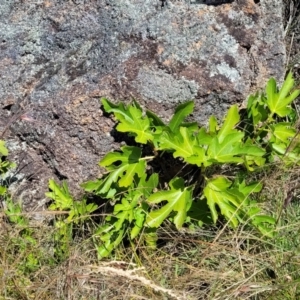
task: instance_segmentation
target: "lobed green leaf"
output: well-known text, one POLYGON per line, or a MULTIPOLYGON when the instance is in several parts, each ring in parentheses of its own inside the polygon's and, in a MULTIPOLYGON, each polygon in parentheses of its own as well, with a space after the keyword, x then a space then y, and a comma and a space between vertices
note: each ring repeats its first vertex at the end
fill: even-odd
POLYGON ((289 115, 292 111, 290 105, 293 100, 300 95, 300 90, 296 90, 291 93, 291 91, 294 85, 294 80, 291 73, 289 73, 282 86, 278 93, 277 91, 276 82, 274 78, 272 78, 268 81, 266 89, 267 99, 267 104, 272 114, 276 113, 278 116, 283 117, 289 115))
POLYGON ((157 204, 167 200, 168 203, 164 205, 160 208, 156 210, 152 210, 148 215, 146 219, 146 225, 152 228, 154 227, 157 228, 170 216, 171 212, 175 212, 174 223, 177 229, 181 228, 184 223, 186 219, 186 214, 191 205, 192 197, 192 187, 184 187, 184 182, 182 178, 175 178, 170 181, 170 190, 166 191, 160 191, 153 194, 148 198, 147 202, 150 204, 157 204))
POLYGON ((150 125, 150 120, 147 115, 144 118, 142 109, 138 106, 135 103, 126 107, 122 104, 116 105, 110 102, 107 99, 103 98, 101 100, 105 111, 109 113, 113 112, 119 123, 116 128, 120 132, 125 132, 132 133, 135 137, 136 142, 140 143, 145 144, 149 141, 152 141, 154 137, 153 136, 152 131, 150 125))
POLYGON ((174 157, 181 157, 185 159, 190 156, 194 154, 193 146, 197 144, 195 136, 194 138, 192 131, 191 133, 188 128, 184 127, 180 127, 179 132, 175 133, 168 132, 164 132, 161 137, 159 146, 159 150, 169 150, 174 151, 174 157))

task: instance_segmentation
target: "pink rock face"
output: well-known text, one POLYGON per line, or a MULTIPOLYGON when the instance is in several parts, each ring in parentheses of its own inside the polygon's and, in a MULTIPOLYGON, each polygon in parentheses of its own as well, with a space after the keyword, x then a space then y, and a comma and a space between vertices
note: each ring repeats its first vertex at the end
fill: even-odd
POLYGON ((195 99, 196 109, 192 119, 204 123, 211 114, 221 117, 232 103, 242 102, 248 94, 264 86, 270 75, 281 81, 284 74, 285 54, 280 1, 266 0, 240 0, 229 3, 218 3, 194 4, 188 1, 168 0, 168 4, 161 8, 161 1, 149 0, 137 0, 59 1, 49 0, 39 1, 31 0, 18 2, 11 0, 0 4, 0 129, 8 143, 12 156, 19 164, 19 170, 12 180, 23 181, 14 192, 29 210, 38 205, 47 189, 47 182, 50 177, 68 180, 72 191, 79 195, 78 183, 97 177, 101 172, 97 163, 103 155, 118 146, 113 130, 114 122, 101 111, 99 97, 107 97, 113 101, 128 101, 135 98, 146 108, 153 110, 167 120, 175 106, 183 101, 195 99))

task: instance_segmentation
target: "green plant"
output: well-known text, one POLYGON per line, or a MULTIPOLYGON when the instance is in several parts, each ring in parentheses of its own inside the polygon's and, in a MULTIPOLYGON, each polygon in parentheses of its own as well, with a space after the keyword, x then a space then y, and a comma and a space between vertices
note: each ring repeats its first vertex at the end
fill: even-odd
POLYGON ((16 234, 11 237, 11 245, 14 245, 16 248, 15 252, 24 257, 17 269, 23 273, 31 272, 39 268, 42 254, 40 250, 36 249, 37 241, 34 236, 34 230, 30 228, 29 221, 23 214, 22 207, 20 203, 14 203, 10 197, 7 197, 6 202, 6 208, 4 212, 6 216, 14 228, 18 230, 16 234))
POLYGON ((115 130, 126 133, 135 139, 136 146, 123 146, 120 150, 106 155, 99 164, 108 171, 103 178, 82 184, 86 191, 95 193, 103 198, 112 200, 114 210, 95 234, 101 241, 98 247, 99 258, 108 256, 124 238, 128 231, 130 240, 135 239, 142 230, 147 241, 147 232, 155 235, 155 231, 167 218, 179 229, 187 222, 207 223, 210 218, 214 224, 221 215, 233 227, 246 222, 257 228, 265 235, 271 235, 275 221, 273 217, 262 214, 260 205, 251 198, 251 194, 259 192, 263 184, 255 182, 248 183, 251 173, 268 163, 279 159, 288 164, 291 160, 298 163, 299 143, 295 143, 298 133, 294 127, 296 115, 290 104, 300 94, 299 90, 292 91, 295 82, 290 73, 279 92, 274 79, 270 79, 267 85, 266 92, 249 97, 246 114, 242 114, 235 104, 230 108, 223 123, 219 125, 215 117, 210 117, 208 127, 200 127, 195 123, 184 123, 185 118, 193 111, 194 105, 192 101, 179 105, 168 125, 152 112, 148 111, 144 114, 140 106, 135 101, 127 107, 122 103, 116 105, 106 99, 102 99, 104 110, 109 113, 113 113, 118 123, 115 130), (174 164, 180 164, 180 168, 167 183, 162 175, 164 168, 169 167, 171 174, 174 164), (174 158, 169 163, 171 153, 174 158), (158 172, 155 164, 160 166, 158 172), (296 144, 291 147, 292 141, 296 144))
MULTIPOLYGON (((0 196, 4 201, 4 214, 12 226, 17 230, 17 234, 11 238, 11 244, 16 246, 15 252, 25 256, 25 258, 22 262, 18 267, 18 270, 24 273, 31 272, 35 270, 39 267, 39 251, 35 251, 33 248, 37 245, 35 238, 33 236, 33 230, 29 226, 29 221, 23 214, 22 208, 21 204, 13 201, 10 195, 7 190, 6 186, 1 184, 0 187, 0 196)), ((5 145, 4 141, 0 140, 0 173, 2 178, 6 175, 8 171, 15 167, 15 163, 9 162, 6 158, 8 154, 8 150, 5 145)))
POLYGON ((15 167, 15 163, 11 162, 10 163, 7 159, 6 161, 6 157, 8 154, 8 150, 6 146, 5 145, 5 141, 1 140, 0 141, 0 177, 1 175, 0 182, 0 197, 6 195, 7 191, 6 187, 3 185, 2 180, 3 176, 11 169, 15 167))
POLYGON ((57 230, 54 236, 54 240, 55 244, 54 251, 57 258, 62 259, 66 258, 69 253, 69 247, 73 237, 74 225, 84 224, 88 217, 89 218, 91 213, 97 209, 96 205, 92 203, 87 204, 87 200, 83 199, 80 201, 74 201, 74 200, 70 193, 66 182, 63 182, 61 187, 53 180, 49 180, 49 187, 51 191, 45 194, 54 201, 49 207, 50 210, 62 212, 65 211, 68 217, 58 216, 55 221, 55 226, 57 230))
POLYGON ((280 90, 277 89, 275 80, 272 77, 267 84, 266 90, 266 94, 257 94, 249 97, 247 110, 248 114, 248 122, 247 131, 250 132, 249 136, 258 143, 265 146, 267 149, 267 157, 269 161, 274 161, 279 160, 288 165, 299 162, 299 123, 296 112, 291 106, 291 103, 300 95, 300 90, 294 89, 293 91, 294 81, 290 72, 280 90))

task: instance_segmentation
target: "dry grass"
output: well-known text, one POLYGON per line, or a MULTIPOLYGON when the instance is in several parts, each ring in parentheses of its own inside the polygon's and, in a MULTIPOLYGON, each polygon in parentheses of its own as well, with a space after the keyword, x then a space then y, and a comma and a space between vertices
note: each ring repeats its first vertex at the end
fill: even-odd
POLYGON ((296 79, 300 80, 300 54, 299 50, 300 42, 300 2, 297 0, 285 0, 284 3, 285 11, 284 9, 285 29, 286 44, 287 52, 287 68, 292 70, 294 74, 296 79))
MULTIPOLYGON (((155 251, 151 251, 140 245, 121 246, 110 260, 98 261, 91 240, 78 236, 74 238, 69 255, 65 261, 55 261, 51 242, 54 231, 52 226, 41 225, 33 229, 37 244, 33 246, 29 244, 24 249, 20 249, 20 229, 9 226, 6 221, 2 220, 0 239, 0 299, 142 299, 273 299, 300 299, 300 285, 300 249, 298 240, 300 224, 300 209, 295 192, 292 201, 282 213, 278 225, 278 235, 273 239, 267 239, 246 227, 241 227, 236 230, 232 230, 226 227, 204 229, 200 227, 193 232, 186 230, 181 232, 175 231, 170 227, 165 227, 159 231, 159 248, 155 251), (26 259, 31 252, 38 253, 41 251, 41 263, 38 268, 30 271, 22 271, 22 266, 26 265, 26 259)), ((264 178, 265 189, 261 197, 270 203, 270 210, 278 215, 292 179, 298 177, 299 169, 285 171, 272 169, 267 172, 264 178)))
MULTIPOLYGON (((70 299, 74 300, 89 299, 188 299, 192 300, 211 299, 217 300, 234 299, 282 299, 293 300, 300 299, 300 242, 299 238, 300 224, 300 205, 297 197, 300 189, 296 188, 300 172, 300 168, 280 168, 279 164, 266 167, 258 173, 253 175, 255 179, 263 182, 264 188, 258 199, 269 213, 280 217, 277 226, 278 234, 272 239, 263 237, 257 232, 245 225, 233 230, 221 224, 216 227, 197 228, 193 231, 186 229, 179 232, 168 224, 159 230, 158 250, 152 251, 137 243, 120 246, 110 259, 99 261, 89 231, 77 230, 70 243, 70 252, 65 258, 57 259, 54 253, 55 247, 54 238, 56 230, 50 221, 36 224, 31 223, 31 235, 36 242, 31 244, 24 237, 24 229, 9 223, 3 213, 0 225, 0 299, 70 299), (32 254, 38 258, 38 263, 30 265, 28 258, 32 254), (291 192, 291 196, 285 208, 282 207, 291 192)), ((55 217, 62 217, 61 213, 55 217)))

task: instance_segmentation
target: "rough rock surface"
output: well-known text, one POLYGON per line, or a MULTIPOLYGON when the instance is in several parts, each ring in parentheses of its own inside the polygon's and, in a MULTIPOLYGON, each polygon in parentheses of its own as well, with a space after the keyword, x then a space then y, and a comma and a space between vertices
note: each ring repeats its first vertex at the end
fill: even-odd
POLYGON ((25 0, 1 0, 0 11, 0 138, 7 140, 13 157, 20 166, 13 177, 19 181, 14 191, 28 209, 32 209, 42 202, 49 178, 68 179, 71 189, 78 194, 78 183, 97 176, 101 171, 96 164, 104 154, 118 145, 110 134, 114 122, 102 113, 98 98, 105 96, 112 100, 129 100, 134 97, 146 107, 155 111, 167 120, 176 104, 186 100, 195 99, 196 108, 193 118, 204 123, 211 114, 222 116, 230 104, 243 101, 249 93, 262 87, 271 75, 281 81, 284 74, 285 54, 282 23, 282 2, 272 0, 236 0, 231 3, 218 5, 190 4, 183 0, 171 0, 162 8, 162 1, 154 0, 25 0))
POLYGON ((284 3, 284 17, 285 37, 286 43, 288 50, 287 61, 286 63, 289 69, 293 71, 294 76, 297 81, 300 81, 300 50, 299 52, 300 46, 300 0, 285 0, 284 3))

